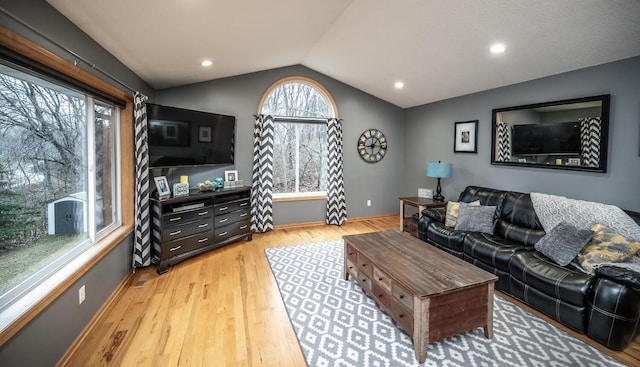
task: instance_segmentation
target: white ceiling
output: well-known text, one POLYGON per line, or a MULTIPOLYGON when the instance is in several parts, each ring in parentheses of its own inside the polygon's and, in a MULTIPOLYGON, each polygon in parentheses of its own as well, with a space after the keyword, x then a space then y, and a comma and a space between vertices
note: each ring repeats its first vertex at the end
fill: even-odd
MULTIPOLYGON (((640 55, 640 0, 340 0, 164 0, 46 0, 153 87, 159 89, 297 64, 303 65, 401 107, 409 107, 626 58, 640 55), (506 43, 507 51, 499 55, 490 54, 489 47, 496 42, 506 43), (208 58, 214 61, 214 66, 203 68, 199 62, 208 58), (393 85, 398 79, 405 83, 404 89, 396 90, 393 85)), ((91 60, 99 67, 101 60, 91 60)))

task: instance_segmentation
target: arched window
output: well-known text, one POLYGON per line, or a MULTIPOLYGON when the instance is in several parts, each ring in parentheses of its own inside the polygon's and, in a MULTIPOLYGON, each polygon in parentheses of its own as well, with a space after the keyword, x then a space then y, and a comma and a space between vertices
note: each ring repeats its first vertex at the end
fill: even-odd
POLYGON ((337 117, 337 110, 334 102, 326 89, 311 79, 303 77, 289 77, 280 80, 272 85, 265 93, 260 103, 259 110, 261 114, 274 116, 275 124, 274 128, 273 167, 273 199, 325 197, 327 188, 328 157, 327 118, 337 117))

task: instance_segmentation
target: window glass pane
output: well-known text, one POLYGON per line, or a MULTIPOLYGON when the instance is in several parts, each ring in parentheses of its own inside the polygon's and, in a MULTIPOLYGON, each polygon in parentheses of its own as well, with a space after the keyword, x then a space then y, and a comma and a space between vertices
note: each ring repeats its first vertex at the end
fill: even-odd
POLYGON ((4 293, 88 237, 87 226, 87 190, 86 115, 87 99, 77 92, 4 65, 0 65, 0 140, 4 142, 0 146, 0 295, 4 293))
POLYGON ((262 109, 263 114, 275 115, 279 116, 327 118, 332 116, 332 109, 326 98, 315 88, 307 83, 297 82, 289 82, 280 85, 272 90, 265 100, 262 109))
POLYGON ((116 221, 115 202, 115 168, 111 163, 115 161, 114 132, 114 107, 107 105, 96 101, 95 108, 95 154, 96 166, 96 193, 95 214, 96 230, 99 231, 108 226, 116 221))

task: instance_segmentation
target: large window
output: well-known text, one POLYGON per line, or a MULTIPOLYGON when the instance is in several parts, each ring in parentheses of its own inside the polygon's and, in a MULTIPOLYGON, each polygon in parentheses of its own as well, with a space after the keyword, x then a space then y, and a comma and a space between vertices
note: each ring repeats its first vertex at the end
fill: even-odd
POLYGON ((327 92, 315 82, 305 78, 289 78, 275 84, 267 93, 261 108, 261 113, 275 116, 273 164, 273 198, 280 198, 322 196, 326 195, 327 183, 327 167, 328 155, 327 126, 326 119, 335 116, 334 107, 327 92))
POLYGON ((110 104, 11 64, 4 63, 0 65, 0 179, 0 310, 55 272, 107 233, 119 225, 117 150, 118 108, 110 104))

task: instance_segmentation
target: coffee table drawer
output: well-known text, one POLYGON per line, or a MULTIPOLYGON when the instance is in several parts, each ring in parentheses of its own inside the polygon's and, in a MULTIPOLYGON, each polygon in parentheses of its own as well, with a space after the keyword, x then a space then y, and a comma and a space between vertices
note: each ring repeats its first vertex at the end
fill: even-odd
POLYGON ((361 284, 362 288, 371 291, 372 289, 372 283, 370 277, 363 273, 364 272, 359 271, 358 274, 357 278, 359 283, 361 284))
POLYGON ((395 299, 406 307, 412 312, 414 307, 413 295, 408 291, 403 288, 396 283, 393 283, 392 292, 394 299, 395 299))
POLYGON ((413 333, 414 321, 412 312, 409 310, 402 304, 395 299, 391 299, 390 315, 397 324, 402 329, 413 338, 413 333))
POLYGON ((346 259, 345 265, 346 267, 345 271, 346 270, 353 278, 357 278, 357 269, 355 265, 350 259, 346 259))
POLYGON ((383 306, 384 306, 385 309, 389 309, 391 304, 391 297, 390 293, 380 286, 380 283, 373 282, 373 294, 375 297, 376 302, 383 306))
POLYGON ((357 251, 349 244, 347 244, 346 247, 346 255, 353 263, 357 263, 357 251))
POLYGON ((379 285, 381 287, 389 294, 391 294, 392 280, 392 279, 383 272, 378 269, 377 267, 374 267, 373 271, 373 275, 374 283, 379 285))
POLYGON ((358 260, 357 265, 359 272, 366 274, 370 279, 373 275, 373 267, 369 260, 366 259, 362 254, 358 254, 358 260))

